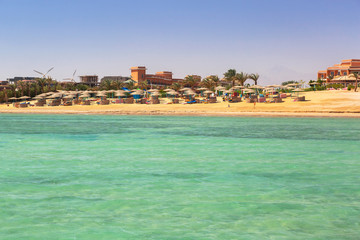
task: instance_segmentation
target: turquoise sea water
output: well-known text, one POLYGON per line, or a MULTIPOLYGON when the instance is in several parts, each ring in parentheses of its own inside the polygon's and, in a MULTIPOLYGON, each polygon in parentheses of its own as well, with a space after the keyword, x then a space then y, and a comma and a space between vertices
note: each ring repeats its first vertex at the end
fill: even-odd
POLYGON ((178 117, 150 116, 86 116, 54 115, 0 115, 0 239, 328 239, 360 239, 360 119, 264 118, 178 117))

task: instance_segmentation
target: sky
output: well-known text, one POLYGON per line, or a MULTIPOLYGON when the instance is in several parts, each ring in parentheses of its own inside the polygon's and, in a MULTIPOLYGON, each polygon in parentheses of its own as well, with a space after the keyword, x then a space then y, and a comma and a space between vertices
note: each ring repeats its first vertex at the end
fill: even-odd
POLYGON ((338 63, 343 59, 360 58, 360 0, 349 0, 345 2, 329 0, 198 0, 55 0, 0 0, 0 80, 18 76, 38 76, 33 70, 44 72, 53 67, 50 76, 60 81, 71 76, 76 68, 76 82, 79 75, 118 76, 130 76, 130 66, 146 66, 148 74, 160 71, 172 71, 176 79, 192 74, 203 76, 217 75, 221 78, 226 71, 231 68, 248 73, 259 73, 259 85, 273 84, 291 80, 315 80, 317 72, 338 63))

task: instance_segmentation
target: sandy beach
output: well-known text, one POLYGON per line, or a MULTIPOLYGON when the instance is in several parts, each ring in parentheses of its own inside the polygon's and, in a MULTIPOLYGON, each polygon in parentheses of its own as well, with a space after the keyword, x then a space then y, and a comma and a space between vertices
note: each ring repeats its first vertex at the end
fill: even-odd
POLYGON ((245 102, 235 103, 222 102, 221 98, 217 98, 220 102, 212 104, 165 104, 165 103, 153 105, 149 104, 121 104, 99 105, 81 106, 83 105, 65 106, 59 106, 53 107, 49 106, 39 107, 16 108, 11 104, 0 104, 0 113, 21 113, 44 114, 92 114, 127 115, 166 115, 211 116, 253 116, 304 117, 349 117, 360 118, 360 92, 340 91, 334 90, 332 91, 322 91, 301 93, 306 97, 306 102, 295 102, 290 98, 286 98, 283 103, 256 103, 254 108, 254 104, 245 102))

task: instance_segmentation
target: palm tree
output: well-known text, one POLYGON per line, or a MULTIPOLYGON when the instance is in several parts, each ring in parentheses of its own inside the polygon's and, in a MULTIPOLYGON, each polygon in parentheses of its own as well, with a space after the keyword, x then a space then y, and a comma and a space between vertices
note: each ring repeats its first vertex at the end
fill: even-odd
POLYGON ((53 83, 53 81, 49 76, 45 81, 45 82, 47 86, 48 91, 51 91, 51 87, 53 83))
POLYGON ((37 82, 41 89, 41 93, 45 92, 44 91, 44 88, 46 83, 46 79, 42 78, 38 78, 37 81, 37 82))
POLYGON ((208 77, 206 77, 212 80, 216 88, 217 85, 218 86, 220 80, 218 76, 216 75, 211 75, 208 77))
POLYGON ((204 78, 201 83, 202 86, 208 89, 213 90, 214 90, 214 89, 217 85, 217 83, 212 79, 214 78, 208 77, 206 78, 204 78))
POLYGON ((193 89, 198 83, 198 81, 192 76, 186 76, 184 79, 184 85, 189 87, 193 89))
POLYGON ((182 86, 181 85, 181 84, 175 82, 175 83, 172 84, 170 88, 171 88, 176 91, 179 91, 182 86))
POLYGON ((147 81, 142 81, 138 83, 138 87, 141 89, 147 89, 148 88, 148 84, 147 81))
POLYGON ((257 85, 259 77, 259 74, 257 73, 255 74, 251 74, 250 73, 249 78, 253 80, 255 85, 257 85))
POLYGON ((355 88, 354 91, 356 92, 357 91, 358 83, 358 73, 356 73, 354 72, 353 74, 356 80, 355 84, 355 88))
POLYGON ((32 82, 31 85, 32 88, 34 88, 35 97, 37 94, 37 86, 38 86, 37 82, 32 82))
POLYGON ((235 69, 229 69, 228 71, 224 73, 224 76, 225 80, 233 84, 231 85, 233 86, 235 85, 236 77, 235 77, 237 73, 235 69))
POLYGON ((31 83, 27 82, 25 83, 28 94, 29 97, 31 97, 31 83))
POLYGON ((10 88, 12 95, 12 97, 16 97, 16 94, 17 88, 16 84, 12 84, 11 83, 10 88))
MULTIPOLYGON (((238 81, 241 86, 244 86, 245 81, 248 79, 249 79, 249 75, 243 72, 239 72, 241 73, 237 73, 234 78, 235 79, 234 82, 237 81, 238 81)), ((234 87, 234 84, 233 85, 234 87)))
POLYGON ((22 81, 18 81, 19 86, 21 91, 21 96, 24 96, 24 91, 26 87, 26 83, 22 81))
POLYGON ((112 85, 112 80, 108 79, 104 79, 101 83, 100 85, 102 89, 106 90, 110 90, 112 85))
POLYGON ((122 89, 124 85, 124 83, 120 81, 113 81, 112 84, 115 89, 118 90, 122 89))
POLYGON ((135 83, 134 85, 135 81, 131 79, 129 79, 133 81, 128 81, 130 80, 126 81, 125 86, 125 87, 129 89, 133 89, 135 87, 135 83))

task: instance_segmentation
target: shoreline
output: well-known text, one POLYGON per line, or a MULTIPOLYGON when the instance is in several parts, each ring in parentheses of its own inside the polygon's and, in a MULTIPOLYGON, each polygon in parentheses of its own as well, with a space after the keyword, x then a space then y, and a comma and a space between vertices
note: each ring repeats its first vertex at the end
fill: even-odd
POLYGON ((336 111, 332 112, 316 111, 298 111, 294 112, 284 111, 251 111, 229 112, 212 112, 176 111, 131 111, 111 110, 95 111, 97 110, 85 111, 64 110, 52 109, 51 110, 45 109, 33 109, 29 111, 24 111, 21 109, 9 109, 8 111, 0 110, 0 114, 25 114, 48 115, 109 115, 132 116, 184 116, 215 117, 269 117, 302 118, 360 118, 360 111, 355 112, 347 111, 336 111))

